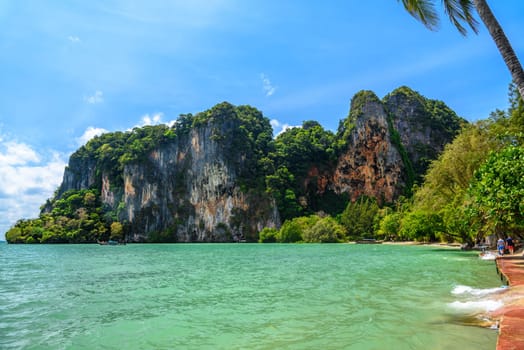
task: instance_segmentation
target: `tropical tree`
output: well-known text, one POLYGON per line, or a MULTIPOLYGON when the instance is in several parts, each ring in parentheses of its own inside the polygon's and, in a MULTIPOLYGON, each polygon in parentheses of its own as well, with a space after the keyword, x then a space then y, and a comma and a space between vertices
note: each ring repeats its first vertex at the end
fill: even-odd
POLYGON ((421 241, 435 241, 441 234, 444 228, 442 218, 436 213, 418 210, 414 210, 403 217, 399 233, 399 236, 404 239, 409 239, 421 241))
POLYGON ((361 196, 354 202, 349 202, 346 208, 340 216, 340 222, 345 228, 350 239, 371 238, 375 236, 375 232, 378 225, 379 215, 378 217, 379 207, 375 198, 361 196))
POLYGON ((277 240, 278 230, 274 228, 270 228, 266 227, 259 232, 259 243, 275 243, 277 240))
POLYGON ((402 218, 402 214, 398 212, 392 211, 386 214, 381 220, 379 224, 379 228, 376 234, 390 240, 394 238, 397 238, 400 230, 400 226, 402 218))
MULTIPOLYGON (((473 15, 475 9, 488 30, 511 74, 513 80, 517 86, 520 95, 524 98, 524 71, 512 47, 503 30, 488 5, 486 0, 442 0, 445 11, 451 21, 462 35, 466 35, 467 31, 466 26, 468 26, 476 33, 478 33, 478 24, 473 15)), ((439 17, 435 9, 435 1, 425 0, 402 0, 404 7, 411 15, 422 23, 431 30, 438 29, 439 17)))
POLYGON ((520 236, 524 230, 524 147, 514 146, 509 146, 499 152, 492 152, 486 162, 478 170, 474 176, 474 180, 468 191, 471 198, 471 202, 470 207, 472 212, 482 219, 489 231, 499 234, 511 231, 520 236))
POLYGON ((302 235, 304 242, 319 243, 336 243, 341 242, 345 240, 345 231, 344 227, 339 224, 333 217, 327 216, 317 221, 314 225, 307 227, 304 231, 302 235))
POLYGON ((474 173, 486 160, 490 151, 499 149, 501 145, 492 131, 494 123, 489 123, 484 121, 480 121, 464 128, 460 134, 450 144, 446 145, 442 154, 430 164, 428 171, 424 178, 424 183, 416 189, 414 196, 414 205, 416 209, 438 212, 453 202, 460 202, 457 198, 462 199, 469 185, 474 173))

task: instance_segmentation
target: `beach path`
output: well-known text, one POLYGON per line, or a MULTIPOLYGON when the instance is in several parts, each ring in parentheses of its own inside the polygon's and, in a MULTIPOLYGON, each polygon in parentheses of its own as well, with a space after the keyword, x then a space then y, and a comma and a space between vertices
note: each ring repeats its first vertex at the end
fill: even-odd
POLYGON ((500 317, 499 331, 499 335, 497 343, 497 350, 524 349, 524 256, 520 255, 498 257, 496 261, 497 267, 502 279, 507 280, 510 287, 508 291, 504 294, 505 306, 496 312, 494 316, 500 317))

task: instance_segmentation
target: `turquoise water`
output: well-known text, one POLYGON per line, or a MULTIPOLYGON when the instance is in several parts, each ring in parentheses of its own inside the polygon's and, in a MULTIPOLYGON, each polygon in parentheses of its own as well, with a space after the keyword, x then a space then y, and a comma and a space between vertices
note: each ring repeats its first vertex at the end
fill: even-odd
POLYGON ((422 246, 369 245, 204 244, 102 246, 95 245, 0 245, 0 349, 495 349, 497 331, 462 324, 469 302, 482 302, 477 295, 456 294, 457 288, 481 290, 500 286, 493 261, 482 261, 473 253, 422 246))

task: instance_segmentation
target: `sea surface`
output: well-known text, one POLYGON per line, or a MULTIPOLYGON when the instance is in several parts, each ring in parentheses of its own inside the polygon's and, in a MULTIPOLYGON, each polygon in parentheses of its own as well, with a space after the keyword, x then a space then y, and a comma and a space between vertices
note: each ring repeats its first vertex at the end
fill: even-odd
POLYGON ((502 289, 493 261, 483 261, 473 252, 462 252, 456 249, 421 246, 331 244, 131 244, 122 246, 76 245, 10 245, 0 243, 0 349, 463 349, 496 349, 497 330, 466 325, 468 321, 489 309, 500 306, 489 297, 502 289))

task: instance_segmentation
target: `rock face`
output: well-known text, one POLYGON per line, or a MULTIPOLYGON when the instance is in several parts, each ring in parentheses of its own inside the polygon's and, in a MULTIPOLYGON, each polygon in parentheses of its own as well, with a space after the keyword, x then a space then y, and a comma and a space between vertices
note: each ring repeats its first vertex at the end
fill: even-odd
POLYGON ((406 87, 401 87, 386 96, 383 100, 383 104, 391 119, 394 129, 399 133, 401 145, 405 149, 418 181, 426 171, 430 161, 437 158, 444 148, 445 144, 451 142, 459 130, 466 121, 460 118, 441 101, 427 99, 416 92, 406 87))
MULTIPOLYGON (((362 196, 375 197, 379 203, 390 203, 406 192, 424 173, 430 160, 435 159, 446 143, 450 142, 458 131, 463 121, 441 102, 427 99, 403 86, 381 100, 371 91, 362 91, 353 96, 349 115, 340 125, 337 135, 331 134, 334 139, 329 160, 312 158, 294 174, 274 176, 281 169, 277 163, 287 156, 274 151, 269 120, 250 106, 235 107, 225 102, 193 117, 182 116, 176 126, 114 134, 90 143, 72 155, 56 197, 45 205, 43 212, 51 212, 56 201, 67 191, 96 189, 102 203, 107 226, 116 221, 124 224, 127 238, 136 241, 207 242, 256 241, 259 231, 265 227, 277 228, 281 225, 279 210, 285 210, 281 203, 297 206, 306 214, 330 208, 335 215, 345 208, 348 200, 354 201, 362 196), (267 175, 279 190, 280 205, 267 191, 267 175), (296 179, 303 192, 292 187, 294 179, 296 179)), ((316 130, 317 123, 309 122, 307 130, 316 130)), ((300 147, 299 155, 308 151, 300 147)))
POLYGON ((135 241, 149 240, 154 235, 161 241, 184 242, 226 242, 256 239, 259 231, 265 227, 280 227, 280 221, 277 209, 273 199, 263 193, 243 190, 240 185, 243 162, 246 154, 239 150, 232 152, 232 141, 221 137, 239 126, 236 120, 220 123, 212 121, 191 129, 188 133, 149 152, 145 160, 126 164, 121 173, 116 176, 107 172, 97 175, 94 163, 77 161, 72 159, 64 174, 64 179, 58 193, 74 190, 86 189, 99 182, 101 200, 106 208, 117 215, 119 221, 128 223, 128 239, 135 241))
POLYGON ((313 166, 309 173, 314 174, 317 181, 322 180, 316 186, 324 191, 332 190, 338 194, 347 194, 350 200, 354 201, 363 195, 376 198, 379 203, 392 202, 402 194, 408 194, 414 182, 421 180, 431 160, 436 159, 447 143, 451 142, 466 121, 460 118, 442 102, 427 99, 407 87, 400 87, 381 100, 372 91, 362 91, 353 96, 349 116, 343 122, 338 135, 345 143, 345 149, 341 153, 333 173, 324 173, 322 177, 315 173, 316 168, 313 166))
POLYGON ((361 96, 353 99, 350 115, 353 128, 347 137, 347 149, 339 158, 333 177, 333 186, 336 193, 348 193, 353 201, 363 195, 376 198, 380 203, 391 202, 399 196, 406 186, 406 166, 397 147, 392 143, 388 121, 388 117, 385 107, 372 92, 361 92, 361 96))

